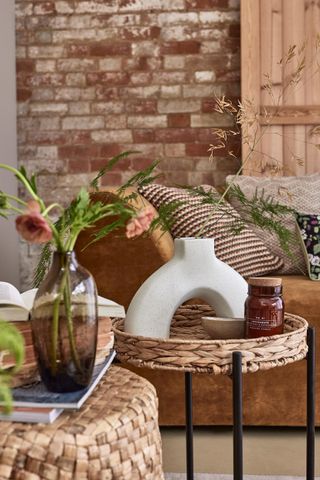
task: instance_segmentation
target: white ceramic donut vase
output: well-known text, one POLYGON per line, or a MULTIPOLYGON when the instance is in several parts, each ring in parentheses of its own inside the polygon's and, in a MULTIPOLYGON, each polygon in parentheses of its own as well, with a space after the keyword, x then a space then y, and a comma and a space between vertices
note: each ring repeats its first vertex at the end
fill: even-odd
POLYGON ((193 298, 201 298, 211 306, 219 317, 244 318, 244 304, 247 294, 247 282, 232 268, 218 259, 214 252, 214 239, 181 238, 175 240, 175 250, 173 258, 150 276, 141 286, 130 303, 125 320, 125 331, 133 335, 161 338, 169 338, 171 320, 177 308, 184 302, 193 298))

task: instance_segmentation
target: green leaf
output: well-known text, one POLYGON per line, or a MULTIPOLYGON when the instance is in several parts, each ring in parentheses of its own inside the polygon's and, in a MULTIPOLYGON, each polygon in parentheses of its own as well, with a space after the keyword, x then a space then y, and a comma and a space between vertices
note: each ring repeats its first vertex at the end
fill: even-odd
POLYGON ((4 192, 2 191, 0 191, 0 210, 2 209, 6 209, 8 204, 7 198, 4 192))
POLYGON ((205 189, 201 186, 198 187, 186 186, 181 187, 186 190, 189 194, 191 196, 196 197, 200 200, 202 204, 215 205, 217 205, 219 201, 220 197, 221 196, 215 192, 217 191, 209 189, 205 189))
POLYGON ((49 268, 51 262, 52 252, 52 247, 51 243, 46 243, 42 249, 37 265, 33 274, 33 278, 32 285, 35 288, 39 287, 39 286, 44 278, 49 268))
MULTIPOLYGON (((30 186, 33 191, 33 192, 37 194, 36 175, 37 174, 32 174, 30 178, 29 178, 26 170, 24 166, 20 166, 19 171, 23 176, 30 186)), ((16 178, 21 182, 21 180, 16 174, 16 178)))
POLYGON ((33 174, 32 175, 30 179, 30 184, 34 192, 37 194, 36 176, 37 175, 33 174))
POLYGON ((315 255, 316 255, 320 254, 320 243, 319 243, 315 245, 314 244, 313 251, 315 255))
POLYGON ((22 164, 19 169, 19 171, 27 180, 27 172, 24 166, 22 164))
POLYGON ((84 188, 81 188, 76 200, 76 204, 77 208, 82 209, 84 209, 88 207, 89 201, 89 195, 88 191, 84 188))
POLYGON ((159 178, 162 174, 154 174, 155 170, 159 164, 159 161, 153 161, 150 166, 143 170, 135 174, 117 190, 118 195, 122 195, 125 190, 131 187, 141 188, 153 182, 159 178))
POLYGON ((8 384, 8 382, 6 382, 2 379, 0 374, 0 402, 3 408, 4 415, 5 414, 10 414, 12 410, 12 401, 11 390, 8 384))
POLYGON ((120 228, 124 226, 124 222, 120 219, 118 219, 100 229, 99 231, 93 234, 93 239, 87 244, 83 247, 83 251, 84 250, 94 243, 100 240, 106 236, 113 231, 120 228))
POLYGON ((14 357, 14 367, 7 368, 0 364, 0 402, 2 403, 5 413, 10 413, 12 406, 12 401, 10 387, 11 376, 22 366, 24 359, 24 342, 23 337, 19 331, 11 324, 4 321, 0 320, 0 352, 6 352, 14 357))
MULTIPOLYGON (((9 371, 13 372, 17 371, 23 363, 24 359, 24 342, 23 337, 19 331, 12 325, 4 321, 0 321, 0 333, 1 331, 0 340, 0 351, 7 351, 13 356, 15 361, 15 366, 9 371)), ((5 370, 0 366, 0 374, 5 370)))
POLYGON ((132 154, 138 153, 140 152, 136 151, 130 150, 132 151, 125 151, 109 160, 105 166, 99 171, 95 178, 91 181, 90 186, 92 188, 96 190, 97 192, 98 188, 98 183, 100 178, 104 176, 106 172, 110 171, 118 162, 132 154))
POLYGON ((266 196, 264 190, 259 193, 257 189, 251 199, 246 197, 246 196, 239 186, 235 184, 230 187, 228 194, 228 198, 232 198, 236 199, 238 205, 237 210, 246 223, 253 224, 276 235, 278 238, 282 249, 290 256, 292 256, 291 250, 295 240, 290 230, 285 227, 283 222, 287 217, 289 215, 294 215, 295 211, 291 208, 284 205, 277 201, 270 195, 266 196))

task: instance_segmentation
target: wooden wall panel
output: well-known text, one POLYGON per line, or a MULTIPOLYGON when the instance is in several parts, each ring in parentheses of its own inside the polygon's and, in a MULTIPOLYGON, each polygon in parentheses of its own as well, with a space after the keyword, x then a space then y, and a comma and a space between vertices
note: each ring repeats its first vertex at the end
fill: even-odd
MULTIPOLYGON (((306 60, 307 64, 312 64, 312 66, 308 81, 306 81, 306 103, 309 105, 320 105, 320 72, 319 68, 320 64, 320 58, 316 51, 317 47, 320 51, 320 1, 316 2, 310 0, 306 0, 305 25, 307 38, 312 40, 307 42, 306 49, 306 60), (316 62, 314 62, 314 58, 318 58, 316 62), (318 67, 318 72, 315 71, 318 67)), ((316 143, 320 146, 320 126, 317 130, 314 125, 306 127, 306 152, 308 160, 306 168, 307 173, 311 173, 315 171, 320 171, 320 148, 316 149, 311 143, 316 143)))
POLYGON ((250 125, 251 143, 247 140, 247 129, 243 128, 243 173, 251 175, 303 175, 307 173, 320 172, 320 149, 315 148, 314 143, 320 143, 320 0, 241 0, 241 20, 242 102, 246 103, 247 99, 254 104, 259 120, 257 125, 250 125), (301 63, 305 64, 297 84, 293 85, 293 76, 301 63), (294 45, 295 53, 289 60, 286 55, 294 45))
MULTIPOLYGON (((260 1, 252 0, 247 0, 241 4, 241 69, 242 73, 241 78, 241 89, 246 92, 245 99, 243 96, 243 102, 248 101, 259 108, 260 100, 260 26, 257 20, 260 16, 260 1), (245 28, 245 34, 243 33, 245 28)), ((259 141, 254 150, 249 148, 250 139, 254 134, 258 139, 260 136, 260 126, 252 128, 248 125, 247 128, 242 128, 242 145, 243 171, 252 170, 259 174, 260 155, 255 150, 259 151, 260 148, 259 141)))
MULTIPOLYGON (((268 89, 261 88, 260 96, 261 104, 265 106, 269 106, 273 104, 282 105, 282 69, 277 59, 282 57, 282 0, 261 0, 260 17, 260 23, 261 27, 260 32, 261 41, 260 52, 265 52, 264 55, 260 55, 261 68, 260 77, 260 87, 269 82, 272 86, 272 92, 268 89)), ((283 129, 282 125, 270 126, 262 132, 261 145, 261 157, 259 171, 263 172, 271 169, 278 168, 282 170, 283 165, 282 144, 283 129)))
MULTIPOLYGON (((283 173, 287 175, 305 175, 305 170, 306 147, 305 142, 305 125, 285 125, 283 128, 283 173)), ((298 51, 304 45, 305 39, 305 24, 304 20, 305 6, 305 0, 282 0, 283 4, 283 13, 282 17, 283 31, 282 43, 284 56, 293 45, 297 45, 298 51)), ((296 52, 291 61, 283 62, 283 105, 295 106, 305 105, 305 90, 304 85, 305 75, 303 74, 299 83, 295 85, 290 85, 290 82, 299 65, 303 53, 296 52)))

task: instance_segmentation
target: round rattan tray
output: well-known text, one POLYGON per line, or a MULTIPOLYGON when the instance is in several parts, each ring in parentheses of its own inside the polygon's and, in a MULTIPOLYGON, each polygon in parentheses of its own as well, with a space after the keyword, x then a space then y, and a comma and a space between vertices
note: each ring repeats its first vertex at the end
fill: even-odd
POLYGON ((189 305, 180 307, 171 322, 170 339, 152 338, 132 335, 124 332, 124 319, 114 319, 113 328, 115 335, 115 347, 117 351, 117 357, 120 361, 132 364, 136 366, 154 369, 185 371, 196 373, 205 373, 229 375, 232 373, 232 353, 239 350, 242 354, 242 373, 254 372, 261 370, 266 370, 291 363, 300 360, 306 356, 307 350, 306 336, 308 324, 303 318, 289 313, 285 315, 285 326, 283 334, 253 339, 212 340, 203 329, 201 323, 201 316, 215 315, 208 305, 189 305))

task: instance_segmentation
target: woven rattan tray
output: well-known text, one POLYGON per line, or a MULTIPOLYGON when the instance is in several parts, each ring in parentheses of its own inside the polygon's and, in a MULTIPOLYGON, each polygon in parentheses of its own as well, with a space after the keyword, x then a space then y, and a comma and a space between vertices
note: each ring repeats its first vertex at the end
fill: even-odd
POLYGON ((241 350, 243 361, 242 369, 243 373, 265 370, 295 362, 305 357, 307 352, 306 336, 308 324, 303 318, 290 314, 285 314, 285 326, 283 334, 253 339, 212 340, 203 329, 201 323, 201 316, 213 315, 211 308, 205 305, 190 305, 180 307, 171 322, 170 339, 150 338, 132 335, 124 332, 124 319, 114 319, 113 327, 115 335, 115 346, 119 360, 141 367, 156 369, 184 371, 228 375, 232 373, 232 352, 241 350))

